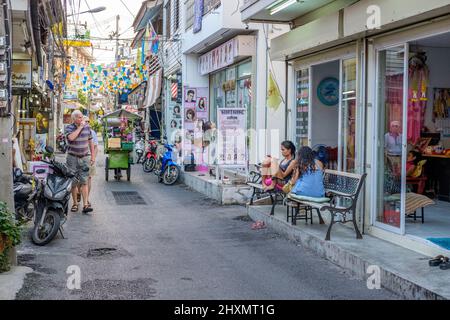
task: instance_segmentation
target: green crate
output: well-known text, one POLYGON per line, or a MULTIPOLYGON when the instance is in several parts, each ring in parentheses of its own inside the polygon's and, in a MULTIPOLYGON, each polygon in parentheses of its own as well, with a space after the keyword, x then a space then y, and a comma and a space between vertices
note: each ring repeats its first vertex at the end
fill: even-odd
POLYGON ((134 143, 132 142, 122 142, 121 145, 121 149, 125 151, 133 151, 134 147, 134 143))

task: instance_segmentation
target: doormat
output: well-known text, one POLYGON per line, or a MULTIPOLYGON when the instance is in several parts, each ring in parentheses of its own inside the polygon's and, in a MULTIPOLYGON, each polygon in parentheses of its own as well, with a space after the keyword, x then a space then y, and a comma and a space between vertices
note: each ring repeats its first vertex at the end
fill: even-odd
POLYGON ((444 248, 448 250, 450 250, 450 238, 427 238, 427 240, 444 248))

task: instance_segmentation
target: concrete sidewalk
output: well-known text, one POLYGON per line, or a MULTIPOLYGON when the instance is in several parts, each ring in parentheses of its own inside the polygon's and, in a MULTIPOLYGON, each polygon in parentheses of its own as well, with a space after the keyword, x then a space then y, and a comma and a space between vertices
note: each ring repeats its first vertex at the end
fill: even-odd
POLYGON ((10 272, 0 273, 0 300, 15 300, 16 295, 23 286, 24 280, 27 274, 33 272, 32 268, 26 267, 16 266, 11 268, 10 272))
POLYGON ((354 229, 337 224, 332 228, 331 241, 324 241, 328 225, 319 225, 317 215, 314 216, 314 225, 305 225, 305 221, 298 221, 296 227, 286 221, 286 208, 281 206, 277 207, 274 217, 269 215, 271 206, 265 205, 259 206, 247 206, 249 216, 254 220, 262 220, 272 229, 294 241, 298 242, 304 247, 339 266, 348 270, 355 276, 361 279, 367 279, 372 273, 367 272, 369 266, 379 266, 381 273, 381 286, 398 294, 407 299, 450 299, 450 271, 441 270, 437 267, 429 267, 428 263, 429 257, 420 254, 372 236, 364 235, 362 240, 356 240, 354 229))

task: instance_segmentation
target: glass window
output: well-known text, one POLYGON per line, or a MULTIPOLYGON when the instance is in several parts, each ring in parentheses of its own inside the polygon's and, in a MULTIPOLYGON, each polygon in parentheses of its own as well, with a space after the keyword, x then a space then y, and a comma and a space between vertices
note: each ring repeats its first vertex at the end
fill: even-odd
POLYGON ((252 113, 251 115, 252 103, 252 85, 251 78, 246 78, 248 79, 242 79, 238 81, 238 108, 245 108, 247 113, 247 128, 251 128, 251 119, 252 113))
POLYGON ((297 71, 297 75, 296 90, 297 94, 296 101, 296 109, 295 138, 297 146, 307 146, 309 142, 308 141, 309 114, 309 90, 310 92, 309 84, 309 70, 310 69, 307 68, 297 71))
POLYGON ((379 119, 378 123, 377 152, 377 168, 378 172, 377 179, 377 211, 376 220, 384 224, 397 228, 401 228, 401 217, 402 169, 403 160, 402 156, 403 146, 402 140, 403 132, 402 124, 403 120, 404 92, 404 80, 405 72, 404 67, 405 51, 403 46, 384 50, 379 52, 378 57, 378 113, 379 119))
POLYGON ((241 78, 251 76, 252 72, 252 64, 251 62, 247 62, 247 63, 240 64, 238 67, 238 78, 241 78))
POLYGON ((341 110, 342 114, 342 148, 341 152, 342 156, 342 170, 348 172, 355 172, 355 158, 356 120, 356 58, 342 60, 342 106, 341 110))
POLYGON ((212 98, 210 106, 210 118, 212 122, 217 122, 217 108, 225 108, 225 95, 224 86, 226 79, 226 72, 222 71, 215 74, 211 76, 211 96, 212 98))

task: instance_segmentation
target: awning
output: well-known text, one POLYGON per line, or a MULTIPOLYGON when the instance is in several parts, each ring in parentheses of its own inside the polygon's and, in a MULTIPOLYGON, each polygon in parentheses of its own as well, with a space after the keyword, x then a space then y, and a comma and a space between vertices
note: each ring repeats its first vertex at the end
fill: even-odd
POLYGON ((149 77, 148 82, 145 102, 144 105, 145 108, 148 108, 154 105, 161 94, 162 80, 162 69, 159 69, 149 77))
POLYGON ((66 101, 68 102, 63 102, 62 105, 64 109, 70 109, 74 110, 79 109, 85 109, 87 108, 78 102, 72 101, 66 101))

